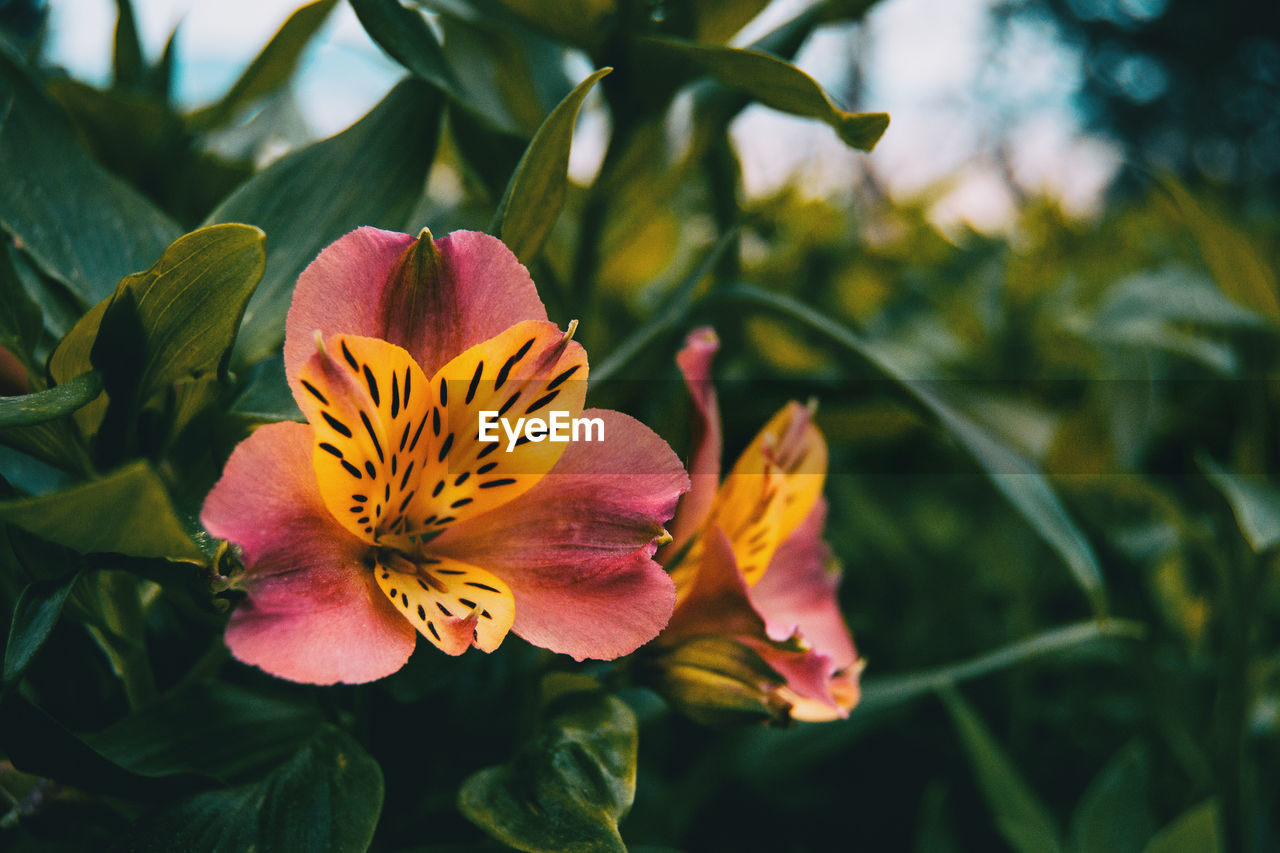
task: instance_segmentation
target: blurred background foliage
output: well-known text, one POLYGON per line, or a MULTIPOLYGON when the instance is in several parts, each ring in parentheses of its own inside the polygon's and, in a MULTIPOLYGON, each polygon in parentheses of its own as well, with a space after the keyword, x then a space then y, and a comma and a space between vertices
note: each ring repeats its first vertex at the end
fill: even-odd
POLYGON ((799 177, 759 193, 746 187, 753 138, 736 123, 753 103, 808 119, 844 147, 871 149, 886 128, 865 94, 868 16, 896 2, 660 2, 649 0, 350 0, 358 22, 405 74, 370 113, 338 134, 314 143, 292 93, 336 0, 301 6, 228 89, 196 109, 176 98, 177 40, 150 56, 129 0, 117 1, 111 79, 92 84, 63 73, 49 55, 43 3, 0 2, 0 353, 1 595, 8 624, 0 713, 0 841, 6 849, 501 849, 561 848, 565 839, 515 817, 533 798, 596 849, 695 850, 955 849, 1185 851, 1277 849, 1280 806, 1280 500, 1277 385, 1280 25, 1268 4, 1149 0, 1032 0, 987 4, 993 43, 1031 26, 1050 33, 1079 59, 1075 113, 1120 159, 1087 211, 1020 180, 1013 138, 990 127, 987 154, 1006 206, 995 225, 944 215, 952 176, 910 193, 894 192, 876 158, 893 155, 896 126, 834 191, 799 177), (230 660, 221 642, 230 556, 199 529, 195 514, 232 446, 258 423, 296 417, 278 351, 293 280, 323 245, 364 223, 402 230, 477 228, 500 234, 530 267, 555 321, 575 319, 592 358, 593 404, 631 411, 687 453, 687 409, 672 357, 687 330, 709 322, 724 340, 717 373, 730 459, 785 400, 814 397, 831 450, 829 539, 845 570, 841 600, 867 666, 862 704, 842 723, 712 730, 687 720, 630 678, 643 667, 570 664, 510 638, 494 656, 417 654, 402 672, 376 685, 319 689, 282 683, 230 660), (824 88, 786 62, 829 32, 844 33, 839 89, 824 88), (597 168, 570 178, 570 139, 597 145, 597 168), (190 286, 204 268, 220 270, 216 291, 190 286), (162 298, 185 308, 177 320, 154 309, 162 298))

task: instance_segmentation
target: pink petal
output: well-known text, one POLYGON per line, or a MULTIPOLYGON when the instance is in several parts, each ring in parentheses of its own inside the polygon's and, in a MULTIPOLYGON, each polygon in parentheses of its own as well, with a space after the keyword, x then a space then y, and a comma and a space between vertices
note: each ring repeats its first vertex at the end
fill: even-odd
POLYGON ((390 606, 363 561, 368 547, 337 525, 322 502, 311 465, 312 428, 291 422, 260 427, 234 450, 221 477, 205 501, 200 519, 210 534, 241 546, 247 573, 240 585, 248 594, 233 612, 224 638, 236 658, 281 678, 320 684, 369 682, 400 669, 415 647, 416 631, 390 606))
POLYGON ((690 333, 676 359, 684 378, 694 405, 693 449, 689 467, 691 487, 680 503, 673 525, 673 540, 665 553, 675 554, 705 520, 711 507, 719 485, 722 444, 721 423, 715 390, 711 380, 711 363, 720 345, 715 333, 710 327, 702 327, 690 333))
POLYGON ((286 324, 285 359, 286 375, 293 386, 298 369, 314 349, 314 332, 319 329, 326 338, 338 332, 385 339, 407 349, 428 376, 470 346, 488 340, 520 321, 548 319, 528 272, 499 239, 479 232, 457 231, 435 242, 440 255, 440 277, 416 302, 415 320, 406 323, 399 298, 387 286, 401 256, 416 242, 412 236, 365 227, 353 231, 327 247, 300 275, 286 324))
POLYGON ((752 602, 765 619, 772 639, 783 639, 798 631, 811 647, 830 656, 838 670, 849 667, 857 661, 856 650, 839 605, 836 592, 840 579, 839 574, 827 571, 832 559, 830 549, 821 538, 826 512, 826 501, 821 498, 788 540, 781 545, 758 583, 749 589, 752 602))
POLYGON ((415 241, 410 235, 363 227, 345 235, 325 248, 299 276, 287 317, 284 356, 286 375, 291 387, 297 388, 296 376, 302 365, 315 351, 314 332, 319 329, 326 340, 335 333, 346 333, 380 338, 383 325, 379 320, 376 310, 389 273, 402 254, 415 241))
POLYGON ((729 539, 717 525, 704 530, 705 546, 690 587, 684 592, 668 627, 660 639, 664 644, 695 636, 708 635, 730 636, 754 649, 765 662, 786 679, 787 687, 797 695, 825 705, 838 715, 843 713, 829 689, 829 683, 837 667, 831 657, 816 649, 800 652, 781 649, 770 643, 764 620, 753 606, 747 585, 737 565, 729 539))
POLYGON ((653 558, 654 542, 689 482, 679 461, 664 441, 638 421, 615 411, 586 410, 582 416, 603 419, 605 442, 571 442, 553 470, 527 492, 500 507, 458 525, 431 543, 432 551, 490 570, 508 584, 516 601, 514 631, 533 644, 578 658, 611 659, 631 652, 654 637, 667 623, 675 601, 674 584, 653 558))

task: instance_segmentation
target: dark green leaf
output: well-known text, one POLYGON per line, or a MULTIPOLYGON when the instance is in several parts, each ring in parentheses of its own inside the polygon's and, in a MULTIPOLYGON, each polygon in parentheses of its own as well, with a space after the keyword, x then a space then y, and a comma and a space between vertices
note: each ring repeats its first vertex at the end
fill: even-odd
POLYGON ((1084 590, 1099 615, 1106 613, 1106 592, 1097 558, 1090 544, 1068 513, 1045 476, 1037 467, 1014 450, 1001 443, 947 399, 936 385, 910 377, 899 365, 857 334, 790 296, 744 285, 724 294, 772 309, 801 322, 864 359, 898 383, 926 408, 930 410, 981 466, 997 488, 1068 565, 1080 587, 1084 590))
POLYGON ((567 169, 575 124, 582 102, 594 84, 613 69, 603 67, 584 79, 548 116, 531 141, 513 175, 495 214, 490 230, 498 233, 503 241, 522 262, 529 263, 542 247, 563 206, 568 182, 567 169))
POLYGON ((498 0, 501 9, 516 16, 528 26, 552 38, 590 50, 598 46, 609 36, 617 17, 617 0, 498 0))
POLYGON ((131 0, 116 0, 117 18, 114 39, 113 61, 114 85, 119 88, 128 88, 137 86, 143 81, 145 73, 145 63, 139 38, 135 16, 131 0))
POLYGON ((1023 853, 1050 853, 1063 849, 1057 830, 1049 813, 1025 782, 976 714, 955 690, 948 688, 940 693, 952 718, 985 799, 1000 832, 1012 848, 1023 853))
POLYGON ((57 622, 70 591, 79 575, 75 573, 66 577, 53 580, 37 580, 28 585, 21 594, 15 606, 5 650, 3 672, 3 683, 7 685, 18 680, 34 658, 57 622))
POLYGON ((1093 851, 1108 851, 1112 853, 1139 853, 1155 829, 1149 798, 1149 770, 1145 752, 1140 744, 1134 743, 1122 749, 1094 779, 1075 811, 1070 825, 1069 848, 1077 853, 1089 853, 1093 851))
POLYGON ((191 125, 201 129, 222 126, 236 118, 246 107, 285 84, 295 73, 303 51, 337 4, 337 0, 316 0, 294 11, 221 100, 191 115, 191 125))
POLYGON ((22 248, 43 271, 67 285, 87 306, 107 297, 122 277, 150 265, 180 232, 175 224, 134 190, 99 167, 79 145, 65 116, 41 93, 7 52, 0 48, 0 102, 13 98, 13 106, 0 134, 0 216, 0 227, 22 242, 22 248))
POLYGON ((547 851, 626 851, 616 826, 634 799, 638 723, 630 707, 616 697, 594 690, 571 690, 549 701, 546 721, 534 737, 520 747, 510 763, 480 771, 467 779, 459 794, 459 808, 472 821, 505 844, 532 853, 547 851))
POLYGON ((322 714, 312 705, 227 684, 197 685, 168 695, 103 730, 84 738, 89 745, 121 766, 142 776, 162 776, 180 773, 192 773, 212 777, 224 782, 235 782, 294 753, 321 730, 325 722, 322 714), (235 744, 235 749, 226 749, 225 744, 235 744))
POLYGON ((440 43, 420 12, 406 7, 398 0, 351 0, 351 5, 368 35, 394 59, 406 68, 444 92, 454 96, 460 91, 460 84, 446 61, 440 43))
POLYGON ((198 794, 159 814, 139 821, 123 846, 129 851, 238 851, 317 850, 358 853, 368 848, 382 808, 383 778, 377 762, 346 734, 331 729, 298 751, 295 756, 256 784, 198 794))
POLYGON ((28 426, 51 420, 74 412, 94 399, 101 393, 103 384, 101 375, 96 372, 88 372, 47 390, 25 395, 0 398, 0 428, 28 426))
MULTIPOLYGON (((121 280, 113 305, 128 291, 133 313, 127 325, 135 326, 140 339, 128 343, 139 351, 140 363, 128 366, 132 375, 124 380, 136 384, 141 402, 171 384, 194 375, 216 371, 231 345, 247 301, 261 277, 265 261, 264 234, 255 227, 237 224, 204 227, 176 240, 149 270, 121 280)), ((112 349, 127 345, 120 337, 131 332, 110 326, 105 319, 91 352, 91 361, 107 372, 112 362, 112 349)))
POLYGON ((1219 820, 1217 801, 1209 800, 1185 812, 1155 835, 1144 849, 1143 853, 1218 853, 1222 848, 1218 825, 1219 820))
POLYGON ((1210 457, 1202 455, 1197 459, 1210 480, 1224 496, 1231 508, 1242 533, 1255 553, 1261 554, 1280 544, 1280 489, 1261 476, 1249 476, 1234 474, 1223 468, 1210 457))
POLYGON ((422 4, 439 13, 436 22, 444 33, 443 54, 460 86, 454 102, 497 129, 526 138, 532 137, 549 113, 574 86, 565 69, 565 50, 563 46, 533 32, 516 21, 499 20, 499 15, 445 0, 422 0, 422 4))
POLYGON ((100 754, 42 709, 34 705, 17 691, 11 691, 0 703, 0 749, 17 769, 87 791, 109 794, 113 796, 161 796, 192 787, 200 780, 189 777, 170 777, 163 780, 152 779, 129 772, 100 754))
POLYGON ((743 92, 766 106, 799 116, 818 119, 831 126, 847 145, 870 152, 888 127, 890 117, 884 113, 850 113, 836 106, 815 80, 795 66, 767 53, 745 49, 703 44, 670 38, 644 38, 639 41, 648 63, 656 67, 672 66, 687 68, 690 75, 707 74, 723 85, 743 92))
POLYGON ((38 306, 34 303, 23 286, 14 263, 13 250, 4 246, 0 251, 0 303, 6 307, 0 314, 0 345, 7 349, 21 361, 30 373, 38 367, 33 355, 42 328, 42 316, 38 306))
POLYGON ((112 552, 135 556, 198 560, 202 556, 176 517, 163 483, 146 462, 139 461, 99 478, 51 494, 0 502, 0 521, 9 522, 49 540, 83 553, 112 552))
POLYGON ((236 348, 238 364, 254 363, 278 348, 283 338, 284 320, 297 276, 324 246, 357 227, 365 225, 400 228, 423 189, 438 138, 442 100, 426 83, 407 79, 396 86, 373 111, 344 132, 285 157, 245 183, 210 215, 210 222, 249 222, 266 231, 269 251, 264 277, 248 306, 236 348))

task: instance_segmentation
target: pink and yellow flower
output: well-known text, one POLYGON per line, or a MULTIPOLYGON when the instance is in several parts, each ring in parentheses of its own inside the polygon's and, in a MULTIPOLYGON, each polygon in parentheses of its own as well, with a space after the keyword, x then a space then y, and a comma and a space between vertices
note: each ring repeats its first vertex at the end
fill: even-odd
MULTIPOLYGON (((692 487, 682 500, 673 523, 674 540, 663 550, 677 584, 678 598, 672 619, 657 645, 674 650, 710 638, 729 640, 756 655, 766 674, 757 681, 758 706, 773 712, 780 709, 796 720, 827 720, 846 716, 860 698, 859 677, 863 665, 835 598, 840 576, 830 551, 821 537, 827 510, 822 493, 827 467, 827 446, 807 407, 791 402, 775 415, 750 444, 721 482, 722 426, 709 368, 719 344, 712 329, 701 329, 691 333, 677 359, 695 406, 695 446, 690 463, 692 487)), ((713 668, 727 660, 723 647, 704 644, 714 658, 713 668)), ((736 667, 737 679, 762 668, 736 667)), ((682 655, 679 666, 687 666, 696 655, 682 655)))
POLYGON ((549 320, 526 269, 499 240, 481 233, 456 232, 439 241, 363 227, 327 247, 300 276, 288 317, 284 353, 287 380, 308 422, 263 425, 235 449, 201 513, 208 532, 239 546, 246 571, 236 584, 247 594, 230 618, 224 639, 237 659, 284 678, 317 684, 369 682, 398 670, 413 652, 418 634, 448 654, 496 649, 510 630, 536 645, 577 658, 613 659, 654 638, 669 620, 675 599, 674 583, 652 557, 688 479, 670 447, 644 425, 616 411, 583 410, 588 364, 583 348, 549 320), (552 409, 603 420, 603 441, 527 442, 513 448, 478 440, 478 414, 486 409, 519 416, 552 409))

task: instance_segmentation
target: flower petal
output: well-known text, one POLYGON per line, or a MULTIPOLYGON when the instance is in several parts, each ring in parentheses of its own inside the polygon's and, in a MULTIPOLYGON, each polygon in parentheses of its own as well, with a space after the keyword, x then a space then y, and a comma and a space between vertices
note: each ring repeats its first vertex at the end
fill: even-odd
POLYGON ((821 495, 827 466, 827 450, 824 438, 813 423, 808 408, 792 401, 779 411, 766 425, 738 459, 717 494, 710 513, 710 522, 719 525, 730 538, 741 570, 748 583, 753 585, 763 574, 779 545, 786 540, 805 518, 821 495))
POLYGON ((399 669, 413 652, 416 632, 389 606, 363 561, 368 547, 336 524, 322 501, 311 466, 312 429, 303 424, 281 423, 261 427, 237 447, 202 509, 201 520, 210 534, 241 546, 247 572, 240 585, 248 594, 232 614, 225 638, 235 657, 279 677, 316 684, 359 683, 383 677, 399 669))
POLYGON ((338 523, 363 541, 409 549, 413 536, 423 530, 418 514, 408 512, 419 490, 420 477, 433 443, 426 423, 436 403, 425 376, 404 349, 378 339, 335 334, 299 370, 298 381, 303 390, 302 407, 314 431, 313 466, 323 500, 338 523))
POLYGON ((530 643, 579 658, 609 659, 629 653, 658 634, 669 619, 675 597, 673 583, 652 558, 655 542, 688 482, 678 459, 664 441, 641 423, 616 411, 588 410, 582 415, 603 421, 604 442, 570 442, 555 468, 531 489, 498 509, 458 525, 431 543, 431 550, 488 568, 507 582, 516 600, 514 631, 530 643))
POLYGON ((377 582, 388 598, 427 640, 448 654, 458 656, 473 645, 485 652, 491 652, 499 646, 511 628, 514 610, 512 594, 502 581, 487 571, 448 558, 426 557, 413 563, 389 553, 376 570, 377 582))
POLYGON ((496 413, 516 429, 525 417, 547 419, 549 411, 563 412, 568 420, 581 415, 586 390, 587 362, 584 348, 549 322, 527 320, 464 352, 439 370, 429 383, 442 402, 443 419, 432 418, 433 452, 422 460, 422 487, 410 510, 416 519, 428 519, 433 530, 443 530, 506 503, 529 490, 556 464, 569 443, 542 439, 531 442, 526 436, 512 442, 499 422, 493 424, 494 441, 480 441, 480 413, 496 413))
POLYGON ((857 660, 857 654, 838 602, 836 591, 840 581, 839 571, 831 571, 834 559, 829 548, 821 538, 826 512, 826 501, 820 498, 802 524, 776 552, 767 570, 759 582, 750 588, 749 595, 758 612, 764 617, 771 638, 783 639, 798 631, 810 646, 830 656, 838 669, 850 668, 857 660))
POLYGON ((711 380, 711 364, 720 342, 712 328, 702 327, 690 333, 676 358, 694 405, 693 447, 689 467, 691 487, 682 499, 672 526, 673 540, 667 547, 667 553, 676 553, 705 521, 719 487, 722 440, 720 415, 714 387, 711 380))
POLYGON ((345 235, 326 247, 299 276, 287 317, 284 350, 286 376, 300 406, 305 398, 295 379, 301 367, 315 352, 314 333, 319 329, 324 339, 339 333, 371 337, 383 337, 384 324, 376 311, 390 271, 415 239, 409 235, 367 227, 362 227, 345 235))
POLYGON ((477 232, 457 231, 433 243, 429 233, 417 240, 409 235, 366 227, 347 234, 326 248, 300 275, 286 324, 285 369, 296 397, 302 392, 293 381, 302 363, 312 354, 312 335, 319 329, 325 338, 338 333, 380 338, 404 347, 429 376, 458 353, 524 320, 546 320, 546 313, 527 271, 499 239, 477 232), (433 263, 416 263, 411 253, 417 246, 420 253, 434 252, 433 263), (424 269, 431 273, 431 280, 424 280, 424 269))
POLYGON ((704 531, 699 541, 701 546, 700 558, 688 587, 681 590, 681 597, 669 626, 659 640, 665 645, 689 637, 707 635, 729 636, 742 642, 757 652, 766 663, 786 679, 787 687, 797 696, 823 704, 838 714, 843 713, 829 690, 829 682, 837 667, 830 656, 814 649, 781 647, 776 639, 769 637, 764 620, 752 604, 745 579, 736 562, 733 547, 727 535, 715 524, 704 531))

